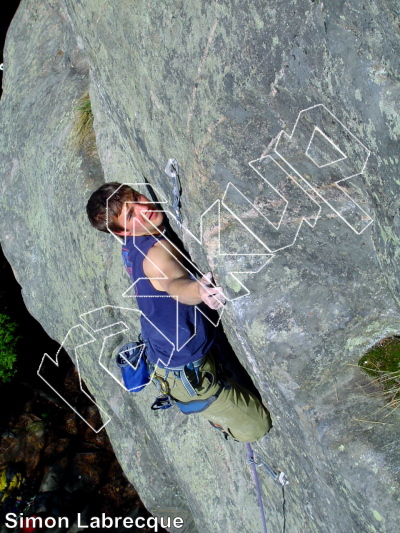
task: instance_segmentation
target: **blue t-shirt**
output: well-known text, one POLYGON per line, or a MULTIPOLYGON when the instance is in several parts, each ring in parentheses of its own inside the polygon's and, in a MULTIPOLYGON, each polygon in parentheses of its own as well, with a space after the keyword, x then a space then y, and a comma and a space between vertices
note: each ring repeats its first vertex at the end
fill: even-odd
POLYGON ((164 365, 175 367, 184 365, 197 360, 207 353, 214 342, 216 331, 214 326, 206 316, 210 313, 206 305, 202 303, 196 306, 179 303, 166 292, 155 289, 144 273, 143 266, 143 261, 149 250, 156 242, 166 239, 161 235, 146 235, 137 237, 127 237, 126 244, 122 246, 122 255, 126 269, 133 282, 138 306, 141 312, 141 325, 143 338, 148 341, 147 354, 149 360, 154 363, 160 361, 164 365))

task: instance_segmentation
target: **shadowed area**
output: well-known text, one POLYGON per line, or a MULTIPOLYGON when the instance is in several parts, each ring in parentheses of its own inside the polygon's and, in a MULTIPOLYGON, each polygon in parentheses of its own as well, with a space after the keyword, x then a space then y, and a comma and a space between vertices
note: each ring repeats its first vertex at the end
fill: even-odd
MULTIPOLYGON (((153 515, 184 517, 182 533, 260 531, 259 512, 250 469, 242 445, 224 441, 206 422, 171 409, 156 416, 148 409, 156 394, 152 386, 137 395, 128 395, 98 363, 113 371, 112 351, 139 330, 135 302, 123 296, 129 286, 115 238, 92 230, 86 219, 85 204, 91 193, 105 181, 150 183, 173 205, 172 183, 163 170, 171 157, 178 159, 181 171, 183 230, 171 216, 169 222, 202 272, 211 271, 230 296, 221 321, 230 343, 272 414, 273 427, 267 443, 256 445, 270 463, 286 472, 291 482, 286 491, 286 528, 288 532, 390 533, 396 529, 399 454, 397 409, 381 421, 370 416, 386 406, 382 397, 369 393, 375 386, 357 366, 360 357, 379 340, 399 333, 399 242, 398 145, 399 48, 398 8, 395 2, 321 1, 265 2, 195 0, 189 3, 116 0, 100 3, 94 0, 23 0, 8 34, 3 95, 0 106, 0 167, 2 186, 0 231, 4 252, 16 272, 28 310, 60 344, 74 325, 89 342, 79 349, 78 364, 86 385, 110 422, 105 426, 120 464, 153 515), (96 143, 94 151, 75 143, 76 110, 88 90, 96 143), (102 351, 104 330, 86 327, 81 315, 103 307, 102 326, 108 329, 107 351, 102 351), (120 335, 110 326, 125 319, 128 333, 120 335), (274 228, 287 204, 281 231, 274 228), (346 178, 340 189, 334 183, 346 178)), ((282 492, 266 475, 261 481, 270 530, 282 530, 282 492)), ((68 354, 77 362, 73 341, 68 354)))

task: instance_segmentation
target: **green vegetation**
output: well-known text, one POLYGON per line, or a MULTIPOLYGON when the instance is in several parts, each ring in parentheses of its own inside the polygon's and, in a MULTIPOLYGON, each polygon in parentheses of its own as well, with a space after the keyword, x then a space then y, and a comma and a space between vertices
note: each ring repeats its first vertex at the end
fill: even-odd
POLYGON ((395 407, 400 404, 400 337, 396 336, 386 338, 379 342, 369 350, 366 353, 360 360, 358 364, 366 373, 374 378, 373 382, 381 386, 383 395, 386 399, 389 405, 395 407))
POLYGON ((73 146, 75 150, 83 149, 89 156, 96 154, 96 142, 93 124, 93 115, 89 93, 87 90, 80 98, 76 110, 74 127, 72 131, 72 136, 73 146))
POLYGON ((18 326, 15 322, 13 322, 9 316, 5 314, 0 314, 0 380, 4 382, 9 382, 16 372, 15 364, 17 358, 16 347, 18 339, 20 338, 16 333, 18 326))

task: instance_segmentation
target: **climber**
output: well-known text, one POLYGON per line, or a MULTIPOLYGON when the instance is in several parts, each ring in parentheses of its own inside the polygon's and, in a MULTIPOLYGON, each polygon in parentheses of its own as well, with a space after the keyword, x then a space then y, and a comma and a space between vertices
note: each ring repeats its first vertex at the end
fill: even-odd
POLYGON ((154 366, 153 381, 158 381, 174 400, 190 405, 201 405, 201 411, 195 409, 215 427, 239 441, 253 442, 262 438, 271 427, 270 414, 252 393, 232 380, 218 376, 216 358, 215 329, 206 314, 222 307, 225 302, 223 291, 212 283, 212 273, 207 273, 198 282, 183 265, 183 257, 174 245, 166 238, 163 224, 164 214, 145 196, 133 190, 130 186, 112 182, 103 185, 91 195, 87 205, 87 212, 90 222, 96 229, 124 237, 126 242, 121 249, 125 266, 135 286, 135 293, 141 314, 142 335, 146 342, 147 360, 154 366))

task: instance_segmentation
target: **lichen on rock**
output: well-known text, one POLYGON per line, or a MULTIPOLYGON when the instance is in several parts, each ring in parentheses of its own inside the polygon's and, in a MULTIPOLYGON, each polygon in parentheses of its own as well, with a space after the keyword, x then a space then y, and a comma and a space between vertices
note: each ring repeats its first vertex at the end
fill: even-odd
MULTIPOLYGON (((118 340, 109 340, 103 351, 100 327, 91 338, 83 315, 97 308, 105 311, 97 318, 101 327, 124 319, 131 329, 125 336, 137 333, 138 316, 133 302, 122 296, 130 286, 121 262, 119 246, 111 236, 96 233, 86 221, 85 204, 92 191, 105 181, 152 183, 172 206, 172 187, 163 170, 168 159, 175 156, 181 166, 183 231, 170 220, 198 265, 205 271, 212 265, 221 285, 234 288, 222 320, 227 336, 271 412, 274 425, 266 445, 255 445, 270 463, 285 470, 291 482, 286 491, 286 529, 291 532, 393 532, 398 524, 398 411, 380 423, 369 416, 383 406, 378 397, 365 394, 366 378, 356 366, 360 356, 378 340, 399 333, 399 209, 398 156, 399 34, 395 2, 283 2, 167 1, 23 0, 8 33, 5 52, 3 96, 0 105, 0 167, 2 187, 0 230, 3 248, 18 277, 27 307, 52 337, 61 343, 74 324, 86 342, 78 354, 81 375, 109 422, 106 429, 122 467, 152 514, 184 517, 184 532, 252 532, 261 530, 256 494, 242 445, 224 441, 202 420, 169 410, 156 416, 148 409, 156 392, 149 386, 139 396, 126 394, 101 365, 112 369, 111 354, 118 340), (85 91, 89 91, 98 155, 76 154, 72 141, 75 109, 85 91), (303 110, 325 110, 318 125, 297 121, 303 110), (199 243, 201 216, 212 206, 221 210, 222 232, 215 212, 203 217, 205 234, 214 238, 199 243), (356 175, 339 188, 334 183, 354 166, 356 175), (362 145, 369 154, 360 172, 362 145), (314 145, 302 145, 314 135, 314 145), (247 288, 238 294, 238 282, 247 288)), ((283 525, 281 491, 267 476, 260 474, 270 530, 279 531, 283 525)))

